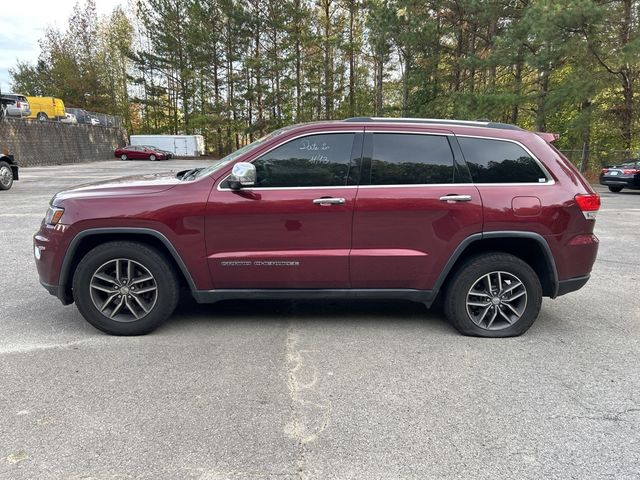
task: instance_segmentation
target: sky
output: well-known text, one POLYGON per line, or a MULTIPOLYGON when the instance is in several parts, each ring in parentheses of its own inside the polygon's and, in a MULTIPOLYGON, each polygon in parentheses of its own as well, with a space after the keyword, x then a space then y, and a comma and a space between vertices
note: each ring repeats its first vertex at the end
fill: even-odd
MULTIPOLYGON (((54 26, 61 30, 66 30, 69 17, 77 0, 2 0, 0 8, 0 91, 10 94, 10 76, 8 70, 16 65, 17 60, 35 62, 39 54, 38 40, 43 37, 45 29, 49 26, 54 26)), ((117 5, 126 4, 126 0, 95 0, 99 16, 110 13, 117 5)))

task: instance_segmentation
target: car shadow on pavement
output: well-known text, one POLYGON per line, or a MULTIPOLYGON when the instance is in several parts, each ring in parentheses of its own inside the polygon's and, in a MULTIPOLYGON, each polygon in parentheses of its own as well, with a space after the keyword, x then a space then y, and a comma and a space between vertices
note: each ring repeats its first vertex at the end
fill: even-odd
POLYGON ((449 331, 453 334, 457 334, 447 321, 441 309, 436 306, 430 309, 421 304, 407 301, 367 300, 234 300, 221 301, 213 304, 199 304, 190 298, 181 301, 173 316, 160 329, 174 329, 186 326, 208 326, 213 327, 232 324, 277 323, 296 321, 307 323, 323 323, 327 326, 337 324, 399 324, 417 326, 430 330, 449 331))

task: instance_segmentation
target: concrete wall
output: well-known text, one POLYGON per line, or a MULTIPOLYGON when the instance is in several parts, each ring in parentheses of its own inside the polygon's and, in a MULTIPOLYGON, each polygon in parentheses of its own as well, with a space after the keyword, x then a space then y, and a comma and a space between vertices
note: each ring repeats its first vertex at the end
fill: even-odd
POLYGON ((19 165, 23 167, 53 165, 110 160, 114 159, 114 150, 127 143, 127 132, 122 128, 115 128, 98 126, 65 124, 51 121, 43 122, 6 118, 0 121, 0 151, 7 149, 14 155, 19 165))

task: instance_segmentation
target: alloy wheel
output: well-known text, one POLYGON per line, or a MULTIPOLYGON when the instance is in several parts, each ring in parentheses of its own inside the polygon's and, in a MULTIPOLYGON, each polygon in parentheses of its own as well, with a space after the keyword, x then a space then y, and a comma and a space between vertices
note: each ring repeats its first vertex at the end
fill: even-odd
POLYGON ((525 285, 517 276, 505 271, 492 271, 480 277, 468 291, 466 299, 466 309, 470 319, 479 327, 488 330, 501 330, 507 328, 520 320, 527 306, 527 291, 525 285))
POLYGON ((118 258, 107 262, 100 266, 91 277, 90 286, 90 295, 95 308, 105 316, 115 321, 122 322, 131 322, 139 320, 147 315, 154 307, 158 299, 158 288, 155 278, 147 268, 134 260, 123 258, 118 258))

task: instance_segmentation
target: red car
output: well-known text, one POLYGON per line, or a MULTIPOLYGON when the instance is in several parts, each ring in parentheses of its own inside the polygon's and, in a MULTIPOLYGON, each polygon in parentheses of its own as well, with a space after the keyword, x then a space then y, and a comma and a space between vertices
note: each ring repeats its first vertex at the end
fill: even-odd
POLYGON ((122 160, 137 159, 147 159, 153 161, 167 159, 167 154, 163 151, 149 146, 133 145, 129 145, 122 148, 115 149, 114 155, 119 158, 122 160))
POLYGON ((227 299, 306 298, 367 298, 408 299, 429 306, 442 295, 447 317, 463 334, 491 337, 515 336, 527 331, 538 315, 543 297, 553 298, 579 289, 588 281, 598 248, 598 239, 593 235, 594 221, 601 200, 571 163, 548 143, 553 137, 504 124, 460 121, 356 118, 344 121, 312 123, 281 129, 203 169, 126 178, 73 188, 56 194, 34 240, 35 256, 41 284, 65 304, 75 302, 83 316, 97 328, 118 335, 146 334, 171 316, 183 286, 201 303, 227 299))

